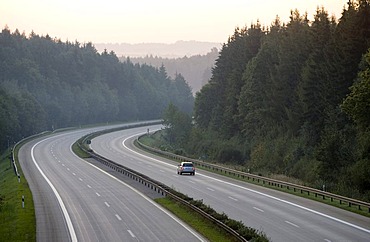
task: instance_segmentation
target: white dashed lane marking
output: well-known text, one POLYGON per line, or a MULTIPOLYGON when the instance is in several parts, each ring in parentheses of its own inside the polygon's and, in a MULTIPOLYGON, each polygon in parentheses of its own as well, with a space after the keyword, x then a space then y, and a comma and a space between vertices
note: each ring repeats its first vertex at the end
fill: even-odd
POLYGON ((238 201, 239 200, 233 197, 229 196, 228 197, 228 198, 234 201, 238 201))
POLYGON ((136 237, 131 230, 127 230, 131 236, 131 237, 135 238, 136 237))
POLYGON ((261 209, 256 207, 254 207, 252 208, 258 211, 263 212, 265 211, 261 209))
POLYGON ((284 222, 288 224, 289 224, 295 227, 299 228, 299 226, 291 222, 287 221, 284 222))

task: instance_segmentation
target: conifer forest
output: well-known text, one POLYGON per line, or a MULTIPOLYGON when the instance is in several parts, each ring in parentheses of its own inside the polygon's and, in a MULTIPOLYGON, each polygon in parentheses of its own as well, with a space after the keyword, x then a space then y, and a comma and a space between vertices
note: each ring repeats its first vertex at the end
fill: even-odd
POLYGON ((370 1, 366 0, 349 1, 338 19, 329 15, 323 7, 317 9, 313 20, 308 19, 307 15, 292 10, 289 23, 282 23, 278 18, 268 27, 264 27, 257 23, 245 28, 237 28, 223 46, 213 69, 211 79, 196 95, 193 117, 192 126, 185 125, 175 119, 181 111, 169 106, 165 114, 165 123, 178 132, 168 132, 171 136, 171 144, 181 153, 206 160, 241 166, 244 170, 265 176, 275 175, 297 179, 306 185, 321 189, 325 186, 325 190, 347 196, 370 201, 370 1), (186 133, 176 125, 177 121, 183 127, 188 127, 186 133))

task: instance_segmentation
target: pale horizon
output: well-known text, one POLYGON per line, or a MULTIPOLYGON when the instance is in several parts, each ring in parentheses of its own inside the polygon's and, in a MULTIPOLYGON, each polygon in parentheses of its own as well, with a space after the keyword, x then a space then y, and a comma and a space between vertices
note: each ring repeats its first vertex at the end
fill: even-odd
POLYGON ((29 36, 32 30, 39 35, 48 35, 52 38, 71 41, 99 43, 127 43, 131 44, 150 43, 163 43, 168 44, 180 41, 193 41, 225 43, 237 27, 241 28, 259 22, 263 26, 269 27, 278 14, 281 22, 285 23, 289 22, 290 11, 296 9, 303 15, 306 11, 311 22, 318 6, 324 7, 330 16, 334 15, 338 20, 348 0, 310 0, 306 1, 288 0, 275 1, 269 0, 263 2, 255 0, 203 1, 190 0, 186 1, 164 0, 154 1, 144 0, 140 1, 110 0, 101 1, 95 0, 66 0, 62 1, 50 0, 35 0, 31 1, 21 0, 1 0, 0 5, 0 28, 8 26, 11 31, 17 29, 29 36))

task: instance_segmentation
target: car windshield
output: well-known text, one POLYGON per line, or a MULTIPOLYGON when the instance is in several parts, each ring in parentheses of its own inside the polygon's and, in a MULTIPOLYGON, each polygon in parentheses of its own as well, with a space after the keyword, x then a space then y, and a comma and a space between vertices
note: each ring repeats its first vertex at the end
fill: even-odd
POLYGON ((193 164, 189 163, 184 163, 183 166, 186 167, 193 167, 193 164))

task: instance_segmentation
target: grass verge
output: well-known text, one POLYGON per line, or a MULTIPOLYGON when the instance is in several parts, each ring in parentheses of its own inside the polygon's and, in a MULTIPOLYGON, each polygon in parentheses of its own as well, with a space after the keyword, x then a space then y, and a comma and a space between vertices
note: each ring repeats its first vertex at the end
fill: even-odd
MULTIPOLYGON (((36 241, 36 221, 33 200, 32 195, 27 182, 22 175, 19 183, 12 166, 10 158, 10 152, 8 151, 1 156, 0 163, 0 175, 1 173, 0 182, 0 229, 1 241, 36 241), (24 208, 22 208, 22 196, 24 196, 24 208)), ((22 174, 20 170, 20 165, 17 163, 18 171, 22 174)))
POLYGON ((72 146, 72 151, 78 156, 83 159, 90 158, 90 155, 83 151, 78 145, 78 142, 80 141, 75 142, 72 146))
POLYGON ((201 234, 210 241, 218 242, 229 241, 233 241, 229 234, 224 231, 220 229, 211 222, 204 218, 202 216, 188 208, 183 206, 177 202, 169 198, 165 197, 166 198, 161 198, 155 199, 156 202, 170 211, 183 221, 193 228, 201 234))

